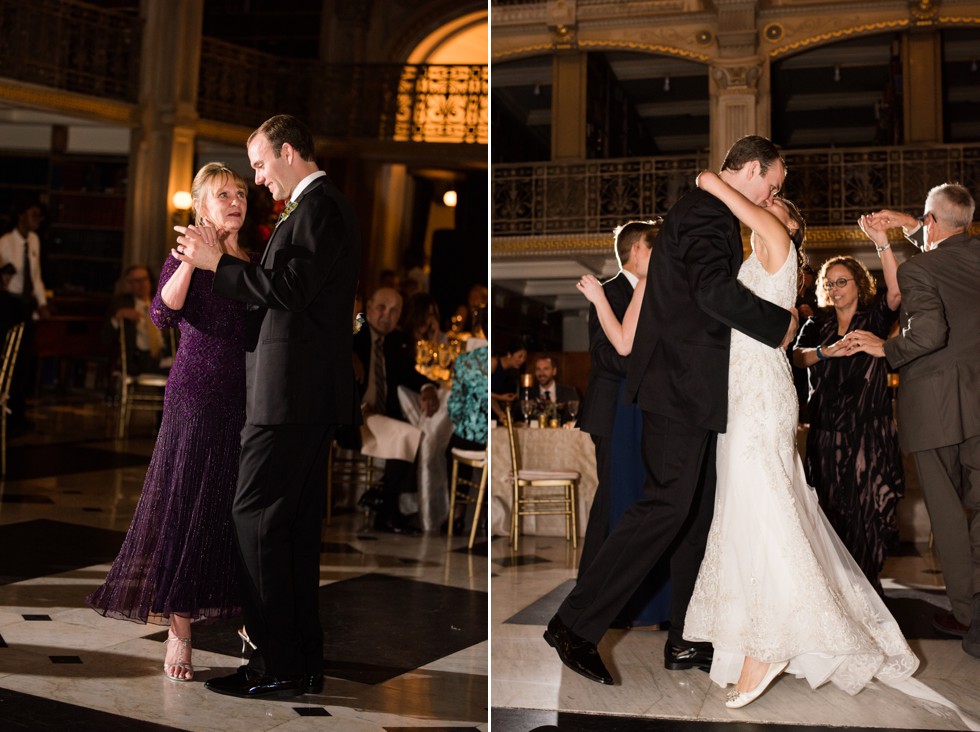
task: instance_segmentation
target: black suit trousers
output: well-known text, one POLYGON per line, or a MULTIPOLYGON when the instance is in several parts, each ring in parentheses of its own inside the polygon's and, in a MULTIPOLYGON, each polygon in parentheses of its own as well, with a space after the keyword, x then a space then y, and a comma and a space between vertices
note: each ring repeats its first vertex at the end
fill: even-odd
POLYGON ((595 448, 597 474, 598 482, 590 510, 580 558, 578 575, 579 581, 590 567, 604 542, 609 531, 611 505, 611 490, 610 481, 612 440, 612 436, 591 435, 595 448))
POLYGON ((671 588, 672 596, 670 641, 684 645, 696 645, 683 640, 684 619, 703 556, 712 517, 715 489, 715 446, 717 434, 707 429, 679 423, 660 415, 644 412, 643 448, 646 477, 644 496, 630 507, 604 542, 588 569, 581 574, 575 587, 559 608, 558 615, 575 633, 597 644, 617 615, 650 571, 664 555, 670 556, 671 588))
POLYGON ((243 429, 239 479, 232 510, 239 556, 240 587, 246 630, 261 652, 252 657, 253 670, 282 678, 323 672, 323 637, 319 617, 320 550, 326 464, 334 428, 323 425, 258 426, 247 423, 243 429))

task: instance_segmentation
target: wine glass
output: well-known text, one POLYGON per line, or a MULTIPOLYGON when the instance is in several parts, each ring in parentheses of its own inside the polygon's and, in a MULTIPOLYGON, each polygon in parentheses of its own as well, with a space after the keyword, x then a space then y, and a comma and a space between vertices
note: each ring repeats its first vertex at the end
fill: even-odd
POLYGON ((573 423, 577 416, 579 410, 580 404, 579 400, 568 400, 566 407, 571 419, 573 423))
POLYGON ((525 420, 525 423, 528 424, 530 419, 531 414, 533 411, 535 402, 530 399, 522 399, 520 402, 520 408, 525 420))

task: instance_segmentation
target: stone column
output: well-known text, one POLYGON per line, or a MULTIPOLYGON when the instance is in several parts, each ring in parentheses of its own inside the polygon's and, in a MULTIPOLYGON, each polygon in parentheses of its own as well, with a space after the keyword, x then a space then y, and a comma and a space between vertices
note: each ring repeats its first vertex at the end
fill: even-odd
POLYGON ((587 123, 587 54, 578 49, 576 34, 576 0, 547 0, 547 22, 554 50, 551 121, 551 156, 553 160, 574 159, 584 159, 586 155, 587 123))
POLYGON ((142 40, 140 95, 140 125, 133 133, 130 157, 130 194, 128 198, 127 225, 123 258, 125 263, 144 263, 156 269, 174 244, 175 234, 172 229, 176 213, 171 199, 177 190, 189 191, 194 174, 198 84, 203 16, 203 0, 143 0, 140 11, 145 25, 142 40))
POLYGON ((710 95, 710 156, 709 165, 712 170, 719 170, 727 151, 735 141, 748 134, 770 135, 769 63, 766 59, 752 58, 733 63, 718 61, 713 64, 710 71, 709 91, 710 95))
POLYGON ((942 98, 941 41, 939 31, 931 28, 914 29, 903 35, 903 90, 904 144, 930 142, 941 143, 943 139, 942 98))

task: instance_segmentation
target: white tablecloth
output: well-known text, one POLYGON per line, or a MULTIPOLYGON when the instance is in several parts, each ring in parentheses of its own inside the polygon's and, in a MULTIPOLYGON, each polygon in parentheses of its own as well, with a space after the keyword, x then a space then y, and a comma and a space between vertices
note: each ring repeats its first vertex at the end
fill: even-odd
POLYGON ((439 408, 432 416, 423 416, 419 407, 419 394, 403 386, 398 387, 399 403, 408 422, 422 431, 417 460, 417 473, 418 493, 402 493, 400 505, 402 513, 408 515, 417 511, 421 528, 425 531, 437 531, 448 515, 449 503, 446 451, 454 429, 448 414, 447 404, 450 388, 438 388, 439 408))
MULTIPOLYGON (((515 438, 521 458, 521 469, 577 471, 582 475, 577 487, 577 525, 579 536, 584 535, 588 515, 597 486, 597 480, 594 445, 589 434, 578 430, 556 429, 531 429, 515 426, 515 438)), ((493 535, 509 535, 513 494, 513 485, 507 479, 511 471, 511 462, 507 429, 499 426, 491 431, 491 515, 493 535)), ((522 534, 552 536, 564 536, 564 516, 524 516, 522 524, 522 534)))

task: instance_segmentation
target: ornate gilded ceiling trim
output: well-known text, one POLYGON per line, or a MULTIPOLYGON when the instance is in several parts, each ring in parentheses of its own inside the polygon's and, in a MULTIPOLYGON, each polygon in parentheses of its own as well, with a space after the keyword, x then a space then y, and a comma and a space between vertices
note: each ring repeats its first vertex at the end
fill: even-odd
POLYGON ((611 238, 609 234, 570 234, 566 235, 499 237, 491 238, 491 257, 496 258, 511 258, 535 256, 564 256, 606 254, 611 252, 611 238))
POLYGON ((770 58, 774 59, 811 46, 849 38, 856 35, 911 27, 912 23, 909 19, 901 19, 902 20, 884 21, 860 25, 821 34, 803 39, 775 48, 769 52, 770 58))
POLYGON ((939 25, 980 25, 980 17, 946 16, 940 16, 937 20, 939 25))
POLYGON ((554 51, 554 46, 550 43, 543 43, 520 47, 508 50, 504 52, 492 54, 492 59, 497 60, 502 60, 519 57, 535 55, 545 52, 549 53, 554 51))
POLYGON ((116 123, 130 127, 138 126, 138 110, 136 105, 113 100, 83 95, 67 91, 15 82, 0 80, 0 99, 47 111, 83 117, 109 123, 116 123))
POLYGON ((711 59, 709 55, 660 44, 653 44, 630 41, 597 41, 579 41, 577 45, 581 48, 606 48, 627 49, 637 51, 643 51, 681 57, 703 62, 707 62, 711 59))

